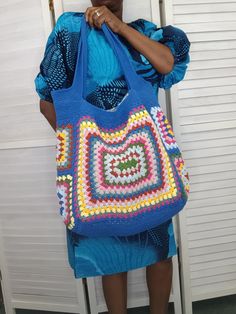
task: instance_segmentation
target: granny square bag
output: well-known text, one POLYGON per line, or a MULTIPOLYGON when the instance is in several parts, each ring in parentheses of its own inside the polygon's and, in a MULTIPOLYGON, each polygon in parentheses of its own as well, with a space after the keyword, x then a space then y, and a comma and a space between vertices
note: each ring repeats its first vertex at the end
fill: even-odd
POLYGON ((57 122, 56 130, 57 138, 56 151, 57 173, 56 184, 61 216, 65 225, 72 231, 85 236, 124 236, 138 233, 163 223, 178 213, 186 204, 189 192, 189 177, 182 157, 174 136, 172 128, 159 104, 152 85, 136 73, 117 35, 104 22, 101 29, 118 58, 128 86, 128 92, 121 102, 115 108, 108 110, 97 107, 86 100, 84 94, 87 66, 87 33, 89 25, 83 15, 74 78, 71 87, 52 91, 52 96, 55 107, 57 122))

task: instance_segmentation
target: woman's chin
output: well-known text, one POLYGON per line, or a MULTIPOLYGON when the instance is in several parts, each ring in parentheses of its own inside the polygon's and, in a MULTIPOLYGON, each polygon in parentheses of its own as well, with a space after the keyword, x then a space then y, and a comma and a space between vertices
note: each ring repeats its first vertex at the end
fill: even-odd
POLYGON ((107 6, 110 10, 116 9, 115 8, 116 4, 115 5, 114 1, 110 0, 99 0, 98 3, 98 5, 102 6, 103 5, 107 6))

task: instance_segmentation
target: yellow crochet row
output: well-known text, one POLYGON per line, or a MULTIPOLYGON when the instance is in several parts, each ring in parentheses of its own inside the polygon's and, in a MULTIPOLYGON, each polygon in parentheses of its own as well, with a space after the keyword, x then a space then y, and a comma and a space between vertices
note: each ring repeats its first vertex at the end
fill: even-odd
POLYGON ((58 148, 58 149, 61 148, 59 149, 63 148, 63 150, 61 154, 60 153, 60 158, 57 158, 57 162, 59 163, 63 163, 65 161, 66 157, 66 133, 65 135, 64 130, 61 131, 57 130, 57 138, 60 135, 61 138, 62 136, 63 140, 61 140, 60 145, 58 148))
MULTIPOLYGON (((102 138, 105 139, 110 139, 114 141, 114 138, 120 138, 125 134, 127 133, 127 130, 131 124, 132 126, 135 121, 143 120, 145 118, 150 116, 147 110, 144 109, 131 115, 128 120, 127 125, 125 128, 118 131, 110 132, 111 133, 101 131, 99 132, 102 138)), ((90 128, 99 130, 98 125, 97 127, 96 123, 89 121, 82 121, 80 125, 82 130, 90 128)))
POLYGON ((170 124, 169 123, 168 119, 166 118, 164 122, 166 125, 167 130, 168 128, 168 133, 172 135, 173 137, 174 135, 174 133, 170 124))

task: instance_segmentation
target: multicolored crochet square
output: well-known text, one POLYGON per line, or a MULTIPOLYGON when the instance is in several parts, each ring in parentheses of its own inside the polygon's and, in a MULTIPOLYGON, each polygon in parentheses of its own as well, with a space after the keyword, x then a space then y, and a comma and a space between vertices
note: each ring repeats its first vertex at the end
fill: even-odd
POLYGON ((58 170, 65 170, 70 168, 71 167, 72 155, 72 127, 71 123, 66 125, 62 125, 61 127, 57 127, 57 133, 56 131, 57 141, 57 154, 56 158, 57 166, 58 170))
POLYGON ((127 123, 123 124, 116 128, 108 129, 102 128, 98 126, 95 120, 88 116, 82 117, 77 125, 76 161, 74 166, 78 169, 75 178, 75 188, 76 216, 83 220, 97 219, 105 217, 123 217, 132 216, 145 211, 155 209, 171 202, 180 197, 180 188, 178 180, 174 174, 170 160, 165 148, 161 140, 158 129, 150 114, 142 104, 130 113, 127 123))
POLYGON ((72 189, 73 179, 71 175, 58 175, 56 184, 57 186, 57 195, 59 200, 59 204, 61 205, 60 209, 60 213, 63 218, 63 220, 68 229, 72 229, 74 226, 74 219, 72 209, 72 189))
POLYGON ((179 153, 175 153, 172 157, 174 161, 174 163, 180 176, 181 176, 186 193, 188 194, 190 193, 189 176, 188 172, 185 166, 185 164, 180 152, 179 153))
POLYGON ((169 155, 174 162, 175 165, 180 177, 183 182, 184 188, 188 195, 190 191, 189 179, 189 175, 187 170, 185 166, 185 163, 183 159, 174 135, 173 129, 164 113, 160 107, 152 107, 150 111, 156 124, 158 128, 164 144, 167 150, 169 155))
POLYGON ((172 131, 172 127, 170 124, 161 107, 152 107, 151 109, 151 113, 155 122, 158 127, 159 131, 165 146, 168 151, 179 149, 175 139, 173 129, 172 131))

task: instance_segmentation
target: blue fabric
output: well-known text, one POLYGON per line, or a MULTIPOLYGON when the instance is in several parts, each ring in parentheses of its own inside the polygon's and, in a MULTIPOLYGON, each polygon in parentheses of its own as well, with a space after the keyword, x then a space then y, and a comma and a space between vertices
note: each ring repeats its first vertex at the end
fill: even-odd
MULTIPOLYGON (((74 233, 67 229, 68 256, 69 262, 75 273, 76 278, 86 277, 119 272, 145 266, 167 258, 176 254, 176 245, 173 230, 172 219, 163 224, 141 233, 130 236, 120 237, 105 237, 101 239, 82 236, 74 233)), ((49 37, 47 42, 43 59, 40 65, 40 70, 35 79, 35 86, 40 99, 52 101, 51 91, 71 86, 73 80, 75 67, 77 48, 79 37, 81 17, 84 13, 68 12, 61 15, 49 37)), ((116 57, 101 33, 94 29, 90 33, 88 39, 88 45, 94 48, 90 49, 89 58, 88 78, 86 84, 87 100, 100 108, 110 109, 116 106, 123 98, 127 91, 126 83, 116 57)), ((127 24, 153 39, 159 41, 163 40, 164 44, 169 46, 173 53, 175 60, 175 66, 171 72, 164 75, 157 72, 143 55, 137 52, 124 38, 120 37, 138 74, 151 83, 157 95, 159 86, 166 89, 184 78, 189 58, 189 51, 184 49, 177 43, 180 39, 188 49, 190 44, 185 33, 174 26, 159 28, 151 22, 140 19, 127 24)))
MULTIPOLYGON (((40 64, 40 70, 35 79, 35 85, 37 93, 41 99, 52 102, 51 91, 54 89, 66 88, 70 86, 73 80, 80 29, 81 18, 84 12, 65 12, 59 18, 47 41, 43 59, 40 64)), ((169 89, 172 85, 177 83, 184 78, 190 58, 189 51, 190 43, 185 32, 177 27, 172 26, 158 27, 153 23, 144 19, 138 19, 127 24, 152 39, 163 43, 172 50, 175 61, 172 71, 166 74, 159 73, 150 63, 147 59, 136 50, 120 35, 120 39, 124 44, 138 73, 152 84, 157 94, 159 87, 169 89)), ((101 32, 94 29, 89 33, 88 43, 91 47, 88 58, 89 62, 88 78, 87 83, 87 99, 95 105, 104 108, 109 109, 112 102, 115 107, 127 92, 126 84, 116 57, 101 32)))
POLYGON ((117 273, 144 267, 169 258, 177 254, 177 248, 173 231, 173 224, 171 219, 164 223, 150 230, 128 236, 97 237, 88 237, 76 234, 67 229, 66 232, 68 252, 68 260, 71 267, 73 269, 75 278, 83 278, 117 273))
POLYGON ((175 141, 171 147, 165 141, 166 136, 158 130, 159 126, 163 132, 168 132, 167 128, 163 130, 163 122, 153 122, 157 117, 156 110, 160 109, 155 93, 151 84, 138 75, 132 65, 117 35, 112 32, 104 23, 100 31, 113 49, 120 64, 128 86, 128 94, 115 111, 104 110, 95 106, 85 99, 88 55, 88 45, 87 40, 90 28, 83 16, 81 27, 81 32, 76 63, 75 73, 72 85, 69 89, 60 89, 51 91, 57 119, 57 131, 71 134, 65 143, 65 139, 58 143, 58 151, 62 154, 62 146, 66 145, 67 149, 63 161, 62 168, 58 163, 57 172, 57 187, 63 219, 67 227, 76 233, 88 236, 124 236, 134 234, 159 225, 177 214, 185 205, 188 199, 182 180, 182 176, 177 169, 176 162, 181 158, 180 151, 175 141), (106 140, 105 135, 119 130, 123 133, 115 139, 106 140), (123 169, 130 160, 138 163, 138 167, 123 169), (78 207, 80 215, 89 215, 79 219, 77 217, 78 207), (139 112, 147 116, 138 119, 139 112), (68 162, 69 154, 72 160, 68 167, 68 162), (105 204, 107 205, 109 212, 105 212, 105 204), (82 128, 87 129, 84 136, 82 128), (169 155, 168 160, 165 156, 164 152, 169 155), (122 207, 120 214, 116 211, 122 207), (171 174, 173 178, 173 184, 170 178, 171 174), (95 123, 91 130, 90 125, 95 123), (153 202, 154 197, 158 198, 153 202), (102 130, 105 134, 101 135, 102 130), (70 184, 72 193, 69 189, 70 184))

